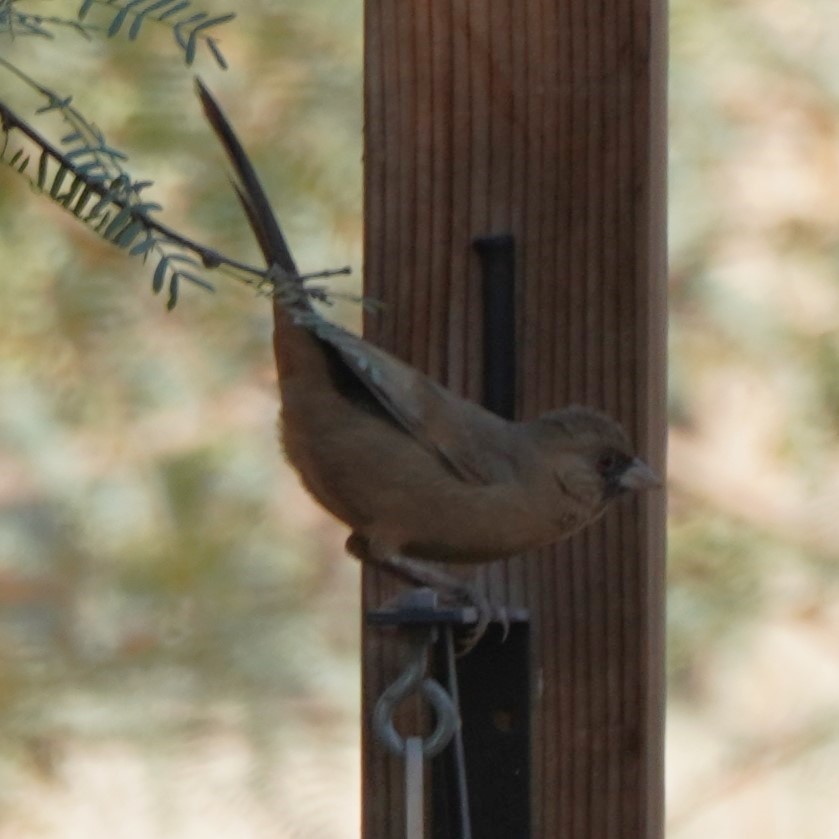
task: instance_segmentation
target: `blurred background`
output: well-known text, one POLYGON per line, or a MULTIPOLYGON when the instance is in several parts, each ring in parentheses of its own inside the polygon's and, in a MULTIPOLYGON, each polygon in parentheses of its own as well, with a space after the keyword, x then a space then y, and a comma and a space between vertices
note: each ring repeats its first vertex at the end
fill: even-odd
MULTIPOLYGON (((0 171, 0 809, 0 837, 292 837, 350 839, 358 833, 358 568, 342 553, 343 530, 316 510, 285 465, 275 440, 276 401, 268 306, 250 290, 220 277, 215 295, 187 286, 174 313, 150 294, 151 270, 98 240, 5 169, 0 171)), ((839 11, 834 0, 671 0, 671 489, 669 601, 668 837, 829 839, 839 832, 839 387, 839 11)), ((361 127, 361 0, 287 0, 239 4, 237 20, 217 32, 231 72, 199 53, 195 69, 219 95, 265 176, 304 270, 360 263, 361 127)), ((74 101, 129 158, 133 175, 153 179, 164 219, 226 252, 257 260, 169 29, 147 26, 138 41, 0 39, 0 54, 74 101)), ((26 116, 42 103, 0 67, 0 96, 26 116)), ((73 13, 75 4, 41 3, 49 14, 73 13)), ((224 0, 203 0, 196 8, 227 13, 224 0)), ((349 306, 336 314, 357 326, 359 312, 349 306)))

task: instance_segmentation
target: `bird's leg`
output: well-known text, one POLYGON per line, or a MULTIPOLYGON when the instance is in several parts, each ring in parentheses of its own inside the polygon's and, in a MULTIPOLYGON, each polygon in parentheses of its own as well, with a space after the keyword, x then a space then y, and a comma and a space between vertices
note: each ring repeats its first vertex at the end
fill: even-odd
MULTIPOLYGON (((463 580, 430 565, 426 561, 414 559, 390 552, 380 552, 373 550, 368 539, 355 533, 347 539, 346 548, 349 553, 364 562, 378 567, 404 581, 420 586, 426 586, 460 603, 465 603, 475 607, 478 615, 477 623, 469 631, 464 643, 459 646, 459 655, 464 655, 476 646, 485 633, 491 620, 497 615, 484 594, 477 585, 463 580)), ((505 639, 509 626, 506 610, 500 610, 498 616, 503 625, 505 639)))
MULTIPOLYGON (((472 650, 485 634, 490 623, 495 616, 494 611, 487 598, 477 585, 460 579, 428 565, 422 561, 413 559, 397 554, 391 554, 380 558, 371 556, 361 560, 374 564, 397 577, 413 584, 432 588, 446 598, 475 607, 477 614, 477 622, 467 628, 457 640, 457 655, 463 656, 472 650)), ((507 635, 505 623, 504 635, 507 635)))

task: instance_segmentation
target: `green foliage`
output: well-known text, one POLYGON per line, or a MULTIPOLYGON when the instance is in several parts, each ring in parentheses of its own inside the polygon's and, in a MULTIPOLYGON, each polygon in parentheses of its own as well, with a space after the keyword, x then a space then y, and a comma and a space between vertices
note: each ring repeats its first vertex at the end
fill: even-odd
POLYGON ((94 7, 113 14, 105 32, 109 38, 125 31, 129 40, 136 40, 145 22, 164 24, 171 27, 176 44, 183 50, 186 63, 190 66, 194 61, 198 43, 203 41, 221 68, 227 66, 216 40, 208 34, 208 30, 230 21, 235 17, 234 13, 213 16, 206 12, 193 12, 191 3, 186 0, 120 0, 83 0, 78 12, 78 21, 83 22, 94 7))
POLYGON ((161 25, 171 29, 175 43, 181 50, 188 65, 193 65, 199 44, 204 44, 217 64, 224 69, 227 65, 216 38, 209 31, 235 18, 235 13, 213 14, 203 11, 195 11, 190 0, 82 0, 74 18, 45 15, 23 11, 22 7, 40 5, 29 0, 0 0, 0 34, 13 38, 20 36, 34 36, 54 38, 61 29, 71 29, 85 37, 100 33, 111 39, 124 32, 131 41, 138 39, 145 23, 161 25))
POLYGON ((26 0, 0 0, 0 36, 5 35, 12 39, 16 37, 35 36, 49 38, 54 38, 57 30, 66 29, 72 30, 86 38, 94 27, 85 23, 80 19, 65 18, 29 13, 21 10, 21 6, 27 5, 26 0))
POLYGON ((167 284, 169 292, 168 308, 172 309, 177 302, 180 279, 185 279, 212 291, 212 285, 195 272, 203 267, 194 257, 172 250, 179 242, 161 230, 150 214, 162 208, 158 203, 145 200, 141 193, 150 185, 150 181, 134 181, 121 165, 127 156, 106 144, 103 134, 71 106, 69 98, 63 99, 42 88, 51 101, 39 111, 59 110, 73 130, 61 139, 70 150, 62 154, 0 102, 0 109, 3 137, 0 160, 28 180, 32 187, 67 211, 106 241, 144 260, 152 254, 158 259, 151 286, 156 294, 167 284), (30 168, 32 158, 23 147, 12 145, 10 135, 17 128, 35 144, 37 160, 30 168))
MULTIPOLYGON (((129 157, 106 141, 104 134, 73 105, 71 96, 60 96, 1 57, 0 66, 46 100, 36 113, 58 112, 68 129, 61 139, 62 150, 49 142, 7 106, 0 102, 0 116, 3 138, 0 160, 28 180, 32 187, 67 211, 106 241, 145 261, 151 256, 157 261, 151 285, 155 293, 168 288, 167 308, 171 310, 177 304, 181 279, 211 290, 213 285, 199 274, 204 269, 225 264, 251 275, 259 285, 263 273, 193 243, 152 219, 151 214, 163 208, 158 203, 146 200, 142 194, 153 182, 133 178, 123 165, 129 157), (16 131, 22 133, 33 149, 12 143, 11 134, 16 131), (191 248, 203 258, 201 262, 185 251, 191 248)), ((169 26, 189 65, 193 64, 198 43, 204 42, 221 68, 227 67, 216 40, 208 34, 210 29, 230 21, 235 14, 211 15, 205 12, 194 12, 187 0, 83 0, 75 20, 34 15, 19 10, 26 0, 1 0, 0 5, 0 34, 13 38, 19 34, 53 37, 53 27, 68 27, 89 37, 92 32, 112 38, 125 29, 131 41, 137 38, 145 21, 169 26), (86 20, 94 7, 112 16, 104 30, 86 20)))
MULTIPOLYGON (((107 143, 103 133, 72 104, 72 97, 58 95, 0 57, 0 65, 47 100, 37 114, 58 113, 70 131, 61 137, 62 150, 48 141, 4 103, 0 102, 0 129, 3 135, 0 161, 27 179, 32 187, 70 213, 106 241, 146 261, 151 255, 156 261, 151 287, 156 295, 166 286, 168 290, 167 310, 173 309, 178 299, 181 279, 210 290, 214 287, 200 275, 201 270, 222 268, 237 279, 261 289, 270 289, 271 281, 266 271, 230 258, 185 236, 152 218, 151 214, 162 209, 160 204, 145 199, 141 194, 153 181, 134 179, 124 166, 128 156, 107 143), (13 132, 21 133, 34 149, 30 151, 12 142, 13 132), (29 168, 34 155, 37 163, 29 168)), ((107 31, 112 37, 121 29, 128 15, 135 15, 132 38, 139 32, 139 23, 154 11, 153 20, 163 21, 175 16, 188 5, 156 2, 150 6, 131 1, 122 7, 107 31)), ((233 15, 210 17, 203 13, 174 24, 177 37, 182 37, 180 23, 193 25, 185 46, 188 62, 192 60, 196 39, 205 28, 230 19, 233 15)), ((308 287, 312 297, 327 303, 332 302, 324 287, 308 287)), ((349 268, 306 274, 301 280, 347 273, 349 268)), ((85 3, 79 13, 82 18, 91 6, 85 3)))

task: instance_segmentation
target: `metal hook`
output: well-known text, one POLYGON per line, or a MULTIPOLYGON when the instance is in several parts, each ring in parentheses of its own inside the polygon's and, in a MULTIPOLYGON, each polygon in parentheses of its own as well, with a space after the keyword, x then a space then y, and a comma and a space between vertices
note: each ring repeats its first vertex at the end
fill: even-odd
POLYGON ((394 725, 393 716, 397 705, 418 690, 435 711, 435 727, 430 735, 422 739, 422 751, 425 758, 432 758, 439 754, 449 743, 460 725, 458 711, 446 690, 434 679, 425 677, 428 659, 428 649, 433 641, 434 633, 426 631, 421 634, 414 633, 409 639, 409 662, 395 681, 384 690, 375 707, 372 720, 374 733, 387 749, 398 756, 405 756, 407 740, 399 734, 394 725))

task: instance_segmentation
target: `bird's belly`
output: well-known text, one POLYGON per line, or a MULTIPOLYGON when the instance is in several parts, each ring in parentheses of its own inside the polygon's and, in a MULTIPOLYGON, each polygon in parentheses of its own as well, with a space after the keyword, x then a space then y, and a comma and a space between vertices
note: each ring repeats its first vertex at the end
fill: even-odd
POLYGON ((412 557, 465 563, 484 562, 507 557, 541 546, 559 538, 552 523, 541 516, 529 505, 522 489, 514 483, 487 486, 457 485, 440 486, 437 493, 412 493, 409 487, 404 494, 394 487, 394 504, 387 504, 374 527, 381 532, 381 540, 390 543, 401 554, 412 557))
POLYGON ((532 499, 515 479, 487 485, 469 482, 454 475, 446 465, 403 431, 382 420, 358 410, 326 392, 321 399, 311 387, 305 392, 285 393, 281 436, 288 460, 298 472, 305 487, 320 504, 355 531, 376 542, 381 548, 414 557, 461 562, 482 562, 510 556, 556 541, 578 526, 574 521, 558 527, 556 516, 532 499))

